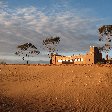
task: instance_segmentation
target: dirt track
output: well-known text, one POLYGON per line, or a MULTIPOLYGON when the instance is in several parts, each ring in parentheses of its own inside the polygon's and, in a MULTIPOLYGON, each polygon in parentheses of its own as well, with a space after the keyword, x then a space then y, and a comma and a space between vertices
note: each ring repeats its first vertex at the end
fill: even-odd
POLYGON ((112 65, 69 65, 67 66, 63 65, 59 66, 41 65, 0 65, 0 112, 112 112, 112 65))

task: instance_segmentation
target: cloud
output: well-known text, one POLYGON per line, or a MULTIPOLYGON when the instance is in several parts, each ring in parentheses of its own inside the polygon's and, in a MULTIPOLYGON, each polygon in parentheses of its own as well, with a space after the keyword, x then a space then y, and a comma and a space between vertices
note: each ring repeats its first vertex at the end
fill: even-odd
POLYGON ((32 42, 38 47, 42 50, 42 40, 51 35, 56 35, 61 37, 61 41, 59 47, 60 52, 72 52, 76 50, 80 50, 82 51, 86 49, 91 45, 96 44, 97 38, 97 23, 101 21, 103 19, 95 17, 90 17, 89 14, 85 13, 85 9, 81 10, 80 9, 64 10, 64 7, 61 11, 62 6, 57 5, 58 11, 57 10, 55 6, 51 12, 43 11, 33 6, 29 7, 20 8, 14 9, 12 9, 7 5, 0 2, 0 49, 1 47, 0 52, 3 52, 12 53, 16 50, 16 46, 21 43, 28 42, 32 42))

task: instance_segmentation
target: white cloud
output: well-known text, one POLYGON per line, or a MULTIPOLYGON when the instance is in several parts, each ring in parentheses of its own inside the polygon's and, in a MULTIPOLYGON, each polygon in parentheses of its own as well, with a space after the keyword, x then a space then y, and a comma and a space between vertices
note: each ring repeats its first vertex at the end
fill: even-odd
POLYGON ((45 39, 46 36, 53 35, 57 35, 61 37, 60 48, 58 48, 62 51, 66 50, 67 52, 72 51, 77 49, 80 50, 89 48, 90 43, 91 44, 95 44, 95 41, 97 41, 97 22, 98 22, 103 19, 93 17, 89 17, 89 13, 88 15, 83 11, 79 9, 76 9, 67 11, 61 10, 61 7, 58 6, 58 8, 60 8, 60 12, 56 13, 54 8, 52 12, 51 10, 51 14, 46 14, 48 13, 42 11, 37 8, 32 6, 31 7, 19 8, 15 9, 7 8, 9 7, 1 2, 0 3, 0 39, 2 43, 3 41, 7 42, 7 44, 0 46, 1 48, 2 46, 2 51, 7 52, 11 52, 13 47, 15 47, 16 50, 16 45, 21 43, 30 41, 42 48, 42 40, 45 39), (52 14, 54 11, 55 13, 56 14, 52 14), (10 48, 9 46, 10 43, 10 48))

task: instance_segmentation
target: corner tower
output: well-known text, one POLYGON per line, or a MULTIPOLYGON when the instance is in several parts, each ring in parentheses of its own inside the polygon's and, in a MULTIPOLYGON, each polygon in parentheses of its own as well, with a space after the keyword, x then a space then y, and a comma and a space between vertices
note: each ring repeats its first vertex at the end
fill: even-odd
POLYGON ((102 61, 102 54, 99 50, 98 47, 96 47, 92 46, 92 48, 90 45, 90 50, 86 55, 86 56, 85 60, 87 64, 95 64, 102 61))

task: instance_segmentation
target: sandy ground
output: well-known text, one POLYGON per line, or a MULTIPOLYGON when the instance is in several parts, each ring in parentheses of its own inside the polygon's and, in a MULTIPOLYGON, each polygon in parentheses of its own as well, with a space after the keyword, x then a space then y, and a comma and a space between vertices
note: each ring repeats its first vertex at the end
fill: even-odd
POLYGON ((0 112, 112 112, 112 65, 58 65, 60 66, 50 65, 0 65, 0 112))

